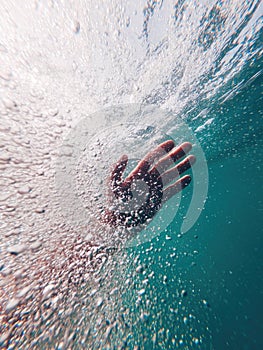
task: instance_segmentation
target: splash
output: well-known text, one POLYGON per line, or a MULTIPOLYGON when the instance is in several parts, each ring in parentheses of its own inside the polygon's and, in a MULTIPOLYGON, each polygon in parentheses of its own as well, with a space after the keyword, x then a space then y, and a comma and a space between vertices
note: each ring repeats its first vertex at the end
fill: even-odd
POLYGON ((0 32, 5 34, 0 39, 0 158, 1 184, 0 205, 1 209, 0 272, 0 346, 4 348, 88 348, 113 348, 121 343, 123 347, 153 346, 161 348, 191 347, 210 348, 209 314, 203 311, 210 308, 192 283, 181 278, 180 272, 169 281, 158 261, 163 261, 172 269, 184 254, 171 246, 167 257, 162 257, 162 244, 168 246, 171 238, 167 233, 160 246, 150 242, 139 251, 128 251, 98 244, 90 246, 83 224, 73 226, 64 219, 55 185, 55 170, 61 144, 72 128, 85 117, 102 108, 125 103, 150 104, 164 108, 171 112, 156 123, 168 134, 172 132, 177 114, 187 121, 197 109, 195 120, 197 133, 203 130, 208 140, 207 128, 213 129, 214 119, 208 117, 209 106, 202 108, 205 101, 226 101, 263 73, 258 67, 247 82, 237 80, 243 70, 252 65, 262 53, 260 46, 262 1, 182 1, 174 2, 164 1, 109 1, 105 4, 94 1, 44 1, 8 2, 1 6, 0 32))

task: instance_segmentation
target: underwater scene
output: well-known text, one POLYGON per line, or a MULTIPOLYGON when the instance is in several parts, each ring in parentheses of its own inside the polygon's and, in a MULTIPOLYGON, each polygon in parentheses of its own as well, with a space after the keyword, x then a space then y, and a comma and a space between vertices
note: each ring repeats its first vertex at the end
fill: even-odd
POLYGON ((262 154, 263 76, 262 43, 263 2, 259 0, 132 0, 44 0, 0 1, 0 349, 146 349, 263 350, 262 154))

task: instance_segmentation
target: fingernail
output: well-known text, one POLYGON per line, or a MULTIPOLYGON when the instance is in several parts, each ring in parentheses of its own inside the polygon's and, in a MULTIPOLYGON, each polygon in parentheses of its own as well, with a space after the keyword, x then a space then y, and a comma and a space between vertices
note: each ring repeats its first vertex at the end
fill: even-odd
POLYGON ((123 155, 121 159, 121 162, 126 162, 128 160, 128 156, 127 155, 123 155))
POLYGON ((185 151, 183 152, 188 153, 192 148, 192 144, 189 142, 185 142, 183 144, 182 142, 181 148, 185 151))
POLYGON ((187 157, 190 164, 193 165, 196 161, 196 157, 194 155, 190 155, 187 157))

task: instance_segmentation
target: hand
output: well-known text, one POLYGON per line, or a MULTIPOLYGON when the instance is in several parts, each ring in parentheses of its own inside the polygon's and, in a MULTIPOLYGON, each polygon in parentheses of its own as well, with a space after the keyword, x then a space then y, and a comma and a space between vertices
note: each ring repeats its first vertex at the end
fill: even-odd
POLYGON ((151 151, 142 159, 131 173, 123 180, 123 174, 126 168, 128 161, 128 157, 124 154, 113 168, 109 181, 109 200, 111 207, 105 210, 103 221, 113 226, 122 226, 128 228, 137 226, 149 222, 159 210, 163 203, 189 185, 191 178, 188 174, 175 181, 179 176, 191 167, 195 161, 195 157, 190 155, 175 165, 175 163, 186 155, 191 150, 192 146, 188 141, 175 148, 174 141, 170 140, 161 144, 151 151))

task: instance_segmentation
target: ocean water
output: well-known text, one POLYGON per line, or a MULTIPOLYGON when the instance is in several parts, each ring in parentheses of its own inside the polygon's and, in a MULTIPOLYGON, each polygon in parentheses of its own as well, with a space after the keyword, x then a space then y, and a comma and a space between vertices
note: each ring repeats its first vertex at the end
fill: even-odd
POLYGON ((261 1, 108 1, 99 3, 94 1, 0 1, 0 186, 0 348, 7 349, 246 349, 263 349, 262 290, 262 104, 262 22, 263 6, 261 1), (173 137, 178 141, 194 140, 193 154, 204 155, 205 162, 192 170, 192 182, 175 204, 170 204, 160 213, 160 221, 167 223, 160 230, 157 225, 151 227, 152 236, 139 244, 120 249, 115 236, 94 223, 96 205, 106 200, 101 193, 94 193, 104 185, 109 166, 125 151, 133 163, 162 138, 173 137), (207 199, 199 203, 199 215, 186 233, 179 229, 188 216, 195 188, 207 199), (79 149, 74 187, 68 181, 69 160, 75 155, 72 145, 79 149), (176 135, 182 123, 188 132, 176 135), (83 206, 68 205, 68 197, 83 206), (208 169, 208 177, 202 175, 202 165, 208 169), (177 214, 171 218, 170 214, 177 204, 177 214), (138 114, 138 108, 147 111, 138 114))

